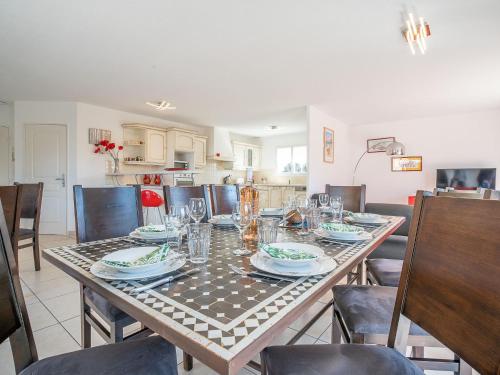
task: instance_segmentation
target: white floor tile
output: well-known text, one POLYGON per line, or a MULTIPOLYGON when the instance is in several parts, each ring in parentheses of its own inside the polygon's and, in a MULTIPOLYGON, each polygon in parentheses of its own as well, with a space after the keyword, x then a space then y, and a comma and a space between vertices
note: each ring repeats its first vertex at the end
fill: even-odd
POLYGON ((57 324, 33 333, 38 353, 39 359, 41 359, 52 356, 73 351, 79 350, 80 346, 63 327, 61 324, 57 324))
POLYGON ((57 324, 57 320, 54 317, 44 305, 39 302, 27 305, 28 314, 32 329, 34 332, 47 327, 57 324))
POLYGON ((10 345, 9 340, 7 340, 0 344, 0 374, 5 375, 15 375, 15 369, 10 345))
POLYGON ((81 292, 77 291, 49 299, 43 300, 43 304, 48 308, 59 322, 61 322, 80 315, 80 293, 81 292))
POLYGON ((68 276, 64 276, 54 279, 40 282, 36 284, 30 286, 30 288, 37 297, 42 301, 59 296, 74 292, 79 291, 79 284, 75 280, 68 276))
MULTIPOLYGON (((81 343, 81 319, 79 315, 72 318, 61 322, 62 326, 67 330, 76 342, 80 345, 81 343)), ((91 343, 92 347, 106 344, 103 338, 93 329, 91 329, 91 343)))

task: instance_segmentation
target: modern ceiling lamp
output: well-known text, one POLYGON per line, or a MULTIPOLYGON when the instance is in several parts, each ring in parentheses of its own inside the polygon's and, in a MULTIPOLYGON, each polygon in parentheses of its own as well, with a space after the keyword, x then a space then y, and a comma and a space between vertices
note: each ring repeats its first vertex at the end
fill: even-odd
POLYGON ((177 108, 173 106, 172 107, 171 103, 164 100, 156 102, 146 102, 146 104, 160 111, 171 110, 173 110, 177 108))
MULTIPOLYGON (((404 156, 406 152, 405 146, 404 144, 400 142, 395 141, 390 143, 386 146, 381 143, 379 144, 374 145, 375 148, 379 148, 380 150, 380 147, 385 146, 385 152, 387 156, 392 157, 400 156, 404 156)), ((363 158, 368 152, 368 150, 366 150, 360 157, 357 162, 354 169, 353 174, 352 184, 355 185, 355 179, 357 170, 360 163, 363 158)))
POLYGON ((404 37, 408 44, 412 54, 415 55, 417 48, 423 56, 427 49, 427 43, 426 39, 430 37, 431 35, 430 27, 428 23, 424 21, 423 17, 419 17, 417 23, 414 16, 412 13, 408 13, 408 17, 405 22, 405 25, 402 32, 404 37))

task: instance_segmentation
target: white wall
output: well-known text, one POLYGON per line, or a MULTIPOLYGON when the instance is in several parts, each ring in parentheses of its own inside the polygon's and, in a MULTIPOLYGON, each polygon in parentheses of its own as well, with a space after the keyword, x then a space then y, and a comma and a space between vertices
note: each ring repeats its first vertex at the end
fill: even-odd
MULTIPOLYGON (((500 110, 495 111, 475 112, 454 115, 356 126, 351 128, 354 163, 365 149, 367 139, 394 136, 399 141, 406 145, 407 155, 423 156, 423 172, 391 172, 390 159, 384 153, 367 154, 360 163, 356 178, 356 184, 363 183, 367 185, 367 202, 383 202, 406 203, 408 195, 414 195, 416 190, 421 189, 429 190, 435 188, 436 168, 495 167, 500 174, 500 110)), ((499 181, 497 176, 497 190, 499 181)))
POLYGON ((307 110, 308 126, 308 163, 309 167, 308 182, 308 190, 309 194, 325 191, 324 190, 326 183, 340 185, 350 185, 352 181, 352 155, 350 142, 349 126, 312 106, 308 106, 307 110), (325 163, 323 160, 323 127, 327 127, 334 130, 334 163, 325 163))
MULTIPOLYGON (((6 171, 1 171, 3 176, 5 172, 8 177, 8 182, 13 182, 14 176, 14 164, 11 159, 10 155, 12 155, 14 135, 14 128, 13 109, 13 105, 9 104, 4 104, 0 103, 0 126, 6 126, 9 131, 9 139, 7 139, 8 148, 8 152, 4 153, 9 155, 8 160, 4 160, 1 165, 8 169, 6 171)), ((3 151, 1 155, 4 155, 3 151)))

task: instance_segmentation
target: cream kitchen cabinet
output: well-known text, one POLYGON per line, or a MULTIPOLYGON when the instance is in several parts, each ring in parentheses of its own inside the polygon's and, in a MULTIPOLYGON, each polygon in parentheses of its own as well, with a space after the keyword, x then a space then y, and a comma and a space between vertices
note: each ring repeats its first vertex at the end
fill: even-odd
POLYGON ((269 192, 268 188, 257 188, 257 189, 259 193, 259 207, 260 209, 269 207, 269 192))
POLYGON ((282 202, 284 203, 292 199, 294 199, 296 194, 295 189, 294 187, 284 187, 282 191, 282 202))
POLYGON ((261 165, 261 148, 256 145, 237 142, 233 142, 234 169, 239 170, 243 170, 247 168, 251 167, 255 170, 259 170, 261 165))
POLYGON ((270 187, 269 192, 269 207, 272 208, 281 208, 282 206, 283 189, 280 187, 270 187))
POLYGON ((194 139, 194 154, 195 168, 203 168, 206 164, 206 157, 207 137, 195 136, 194 139))
POLYGON ((284 185, 270 185, 256 184, 255 187, 259 192, 259 208, 281 208, 285 202, 292 198, 296 199, 299 198, 306 198, 306 192, 305 187, 300 187, 284 185))
POLYGON ((162 163, 166 162, 166 146, 167 142, 166 139, 167 135, 165 131, 150 129, 146 129, 145 134, 145 161, 153 163, 162 163))
POLYGON ((167 143, 168 147, 172 149, 175 152, 194 152, 195 144, 195 133, 187 130, 175 128, 168 128, 167 131, 167 143))

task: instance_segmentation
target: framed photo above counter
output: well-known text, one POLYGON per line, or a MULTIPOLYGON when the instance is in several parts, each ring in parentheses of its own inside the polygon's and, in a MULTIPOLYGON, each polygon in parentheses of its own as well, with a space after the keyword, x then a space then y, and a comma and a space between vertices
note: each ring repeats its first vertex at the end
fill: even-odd
POLYGON ((366 152, 368 153, 372 153, 385 152, 387 148, 388 145, 396 141, 395 137, 383 137, 385 138, 380 138, 368 139, 367 142, 367 148, 366 152))
POLYGON ((326 127, 323 127, 323 161, 327 163, 333 163, 334 161, 334 132, 333 130, 326 127))
POLYGON ((422 156, 404 156, 400 157, 391 157, 391 170, 394 172, 422 171, 422 156))

